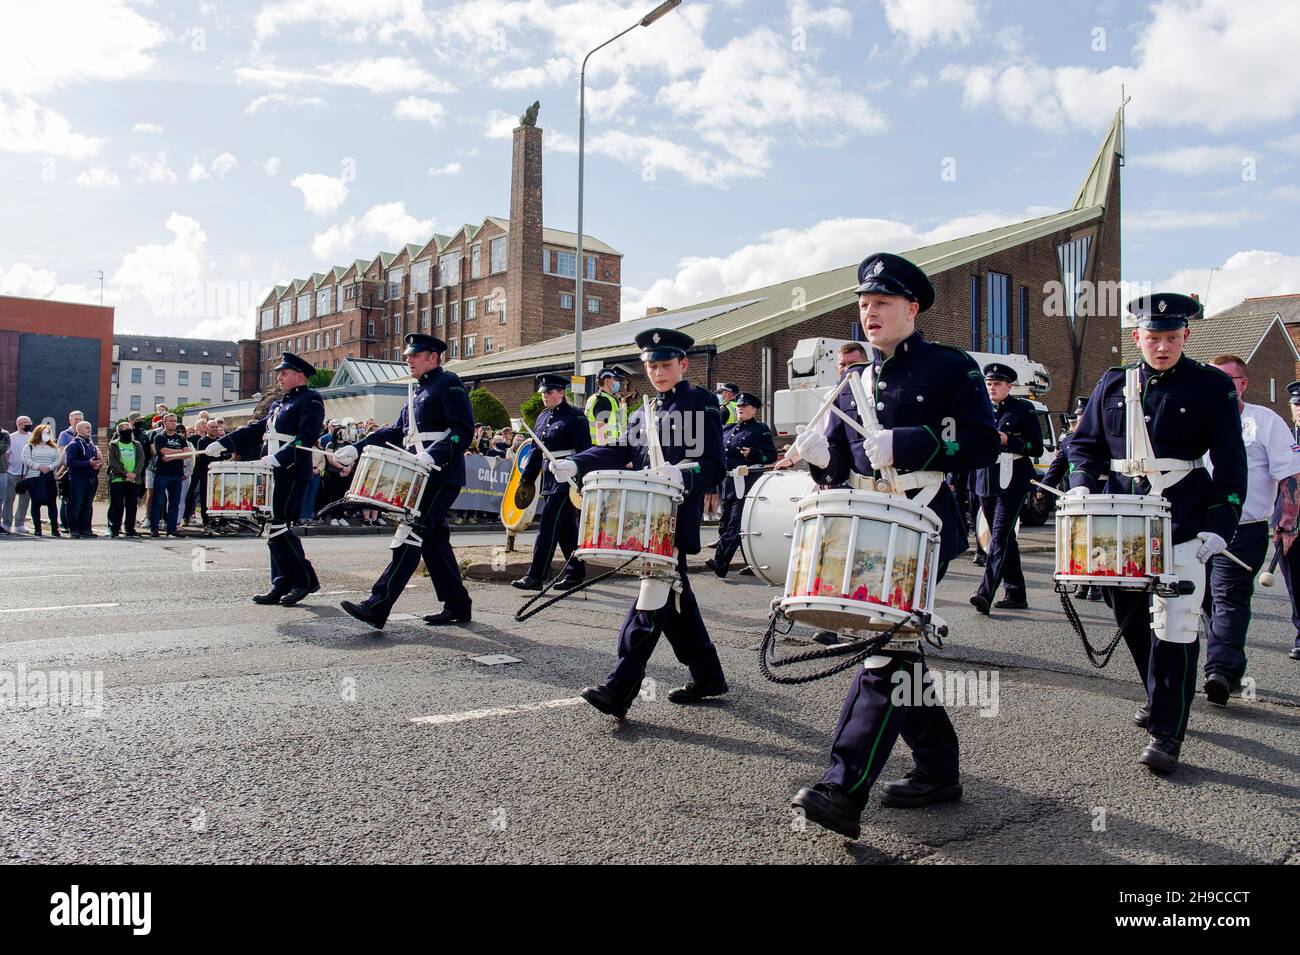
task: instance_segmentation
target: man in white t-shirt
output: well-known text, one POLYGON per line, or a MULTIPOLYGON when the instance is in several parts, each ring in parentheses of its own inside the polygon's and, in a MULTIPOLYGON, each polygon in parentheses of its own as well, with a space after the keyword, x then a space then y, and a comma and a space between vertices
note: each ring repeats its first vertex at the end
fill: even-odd
POLYGON ((1233 379, 1239 401, 1243 441, 1247 454, 1248 491, 1229 551, 1253 570, 1246 571, 1222 555, 1213 556, 1207 567, 1209 584, 1203 606, 1207 616, 1205 678, 1204 690, 1210 703, 1225 707, 1230 694, 1239 688, 1246 668, 1245 642, 1251 614, 1250 607, 1256 573, 1267 560, 1270 540, 1270 518, 1274 518, 1279 536, 1294 539, 1296 524, 1295 508, 1297 476, 1300 472, 1300 453, 1296 453, 1290 426, 1271 409, 1240 400, 1249 385, 1246 363, 1235 355, 1218 355, 1210 363, 1233 379))
POLYGON ((16 420, 15 429, 10 433, 9 450, 5 472, 4 482, 0 487, 0 525, 15 533, 26 533, 26 522, 29 505, 29 496, 25 493, 18 493, 17 484, 22 478, 24 469, 23 460, 23 450, 30 439, 32 428, 31 418, 21 414, 16 420))

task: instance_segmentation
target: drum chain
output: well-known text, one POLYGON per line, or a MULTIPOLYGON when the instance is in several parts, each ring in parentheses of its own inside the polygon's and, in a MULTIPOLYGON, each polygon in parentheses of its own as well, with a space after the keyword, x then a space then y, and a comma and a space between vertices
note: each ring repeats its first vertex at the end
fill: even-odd
MULTIPOLYGON (((799 685, 830 677, 863 663, 869 657, 877 654, 909 620, 901 621, 887 630, 869 638, 855 640, 847 644, 809 650, 778 660, 772 653, 778 633, 777 627, 782 615, 777 607, 770 615, 767 628, 759 648, 759 668, 763 676, 770 681, 782 685, 799 685), (853 654, 846 659, 827 669, 800 676, 784 676, 774 673, 773 669, 808 661, 838 657, 846 654, 853 654)), ((794 625, 792 620, 789 626, 778 635, 788 634, 794 625)))
POLYGON ((526 601, 513 616, 517 622, 523 622, 548 607, 564 599, 590 587, 618 573, 638 559, 639 555, 632 556, 622 564, 596 577, 587 579, 569 590, 561 592, 534 609, 530 609, 533 604, 545 597, 559 580, 564 579, 572 559, 570 554, 558 575, 538 593, 526 601))
POLYGON ((1063 591, 1060 595, 1064 612, 1072 627, 1081 640, 1086 655, 1094 668, 1101 669, 1107 666, 1119 643, 1123 638, 1125 628, 1131 623, 1138 609, 1145 609, 1141 603, 1135 603, 1125 615, 1111 640, 1104 650, 1099 650, 1092 645, 1088 639, 1082 622, 1069 594, 1063 591))

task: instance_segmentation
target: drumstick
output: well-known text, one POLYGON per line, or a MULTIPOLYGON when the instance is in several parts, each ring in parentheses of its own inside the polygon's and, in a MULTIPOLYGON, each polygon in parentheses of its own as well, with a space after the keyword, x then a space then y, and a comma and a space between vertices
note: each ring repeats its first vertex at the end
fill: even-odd
MULTIPOLYGON (((416 456, 408 449, 394 445, 390 442, 385 442, 386 446, 405 454, 416 456)), ((441 467, 436 464, 431 464, 432 468, 437 471, 441 471, 441 467)))
POLYGON ((1038 481, 1030 479, 1032 484, 1059 497, 1065 497, 1066 493, 1058 489, 1038 481))
POLYGON ((1268 570, 1259 576, 1259 581, 1260 585, 1266 587, 1273 587, 1275 582, 1275 577, 1274 573, 1283 555, 1281 542, 1279 540, 1275 545, 1273 557, 1268 570))
POLYGON ((650 470, 658 467, 665 463, 658 429, 657 416, 651 414, 649 396, 645 395, 643 399, 643 422, 646 432, 650 470))
POLYGON ((164 459, 168 461, 197 457, 206 453, 203 451, 198 450, 180 451, 175 451, 171 449, 163 449, 161 453, 164 459))
POLYGON ((309 452, 315 454, 321 454, 333 459, 335 458, 335 454, 327 449, 313 447, 309 448, 304 446, 299 445, 295 447, 300 451, 309 452))
MULTIPOLYGON (((536 435, 534 431, 529 427, 525 421, 521 421, 521 425, 526 432, 547 459, 553 464, 559 460, 545 445, 536 435)), ((567 482, 572 490, 578 494, 580 499, 581 492, 575 480, 570 478, 567 482)))

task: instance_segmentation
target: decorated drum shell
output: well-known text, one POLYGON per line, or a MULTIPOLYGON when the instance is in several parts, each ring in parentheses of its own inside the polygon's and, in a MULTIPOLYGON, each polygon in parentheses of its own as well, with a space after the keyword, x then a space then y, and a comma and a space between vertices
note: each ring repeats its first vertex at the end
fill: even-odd
POLYGON ((255 516, 269 514, 271 510, 274 481, 273 469, 259 461, 219 461, 209 464, 206 491, 208 512, 217 516, 255 516))
POLYGON ((345 499, 367 507, 412 516, 418 515, 418 504, 423 493, 431 469, 417 460, 414 454, 390 448, 372 446, 364 447, 345 499))
POLYGON ((677 508, 683 497, 684 488, 681 483, 647 471, 590 471, 583 479, 577 555, 580 559, 600 565, 618 566, 635 557, 628 569, 644 572, 675 572, 677 564, 675 537, 677 508))
POLYGON ((1154 578, 1166 572, 1172 545, 1171 511, 1167 499, 1154 495, 1089 495, 1082 497, 1062 497, 1057 501, 1054 581, 1063 584, 1111 586, 1129 589, 1148 589, 1154 578))

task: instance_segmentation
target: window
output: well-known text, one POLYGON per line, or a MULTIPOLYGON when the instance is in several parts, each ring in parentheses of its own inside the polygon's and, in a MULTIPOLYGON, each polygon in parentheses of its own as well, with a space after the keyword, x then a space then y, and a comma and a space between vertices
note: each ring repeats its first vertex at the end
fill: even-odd
POLYGON ((112 367, 112 372, 111 379, 113 384, 119 384, 119 370, 117 366, 112 367))
POLYGON ((449 305, 449 324, 456 324, 459 319, 459 302, 451 302, 449 305))
POLYGON ((1065 295, 1065 301, 1070 327, 1074 326, 1078 301, 1089 266, 1089 254, 1092 236, 1088 235, 1057 245, 1057 255, 1061 281, 1065 295))
POLYGON ((413 263, 411 273, 411 291, 415 293, 426 293, 430 291, 430 284, 431 260, 424 260, 413 263))
POLYGON ((212 372, 201 372, 201 386, 204 388, 212 388, 212 372))
POLYGON ((450 358, 454 359, 458 358, 458 341, 453 338, 449 343, 450 358))
POLYGON ((132 368, 130 378, 132 384, 142 384, 142 369, 138 368, 132 368))
POLYGON ((989 351, 998 354, 1008 354, 1010 350, 1009 327, 1010 289, 1009 276, 991 271, 988 275, 988 335, 989 351))
POLYGON ((331 288, 320 288, 316 293, 316 313, 318 316, 328 314, 332 311, 331 307, 331 303, 333 296, 331 288))
MULTIPOLYGON (((189 382, 189 372, 186 370, 180 370, 178 373, 178 379, 177 384, 180 386, 188 386, 189 382)), ((164 383, 160 381, 159 383, 164 383)))
POLYGON ((560 293, 560 306, 562 310, 573 310, 574 306, 574 295, 570 293, 560 293))
POLYGON ((576 277, 576 254, 565 252, 556 252, 556 259, 555 274, 568 277, 576 277))
POLYGON ((166 381, 166 373, 164 369, 155 369, 155 385, 165 385, 166 381))
POLYGON ((476 244, 471 247, 471 255, 470 278, 476 279, 481 277, 481 244, 476 244))
POLYGON ((464 305, 465 312, 464 316, 466 321, 472 320, 477 317, 477 299, 472 298, 465 300, 464 305))
POLYGON ((226 389, 235 389, 235 374, 227 371, 223 376, 223 387, 226 389))
POLYGON ((489 244, 490 266, 490 272, 495 273, 505 271, 507 263, 507 238, 503 236, 491 240, 489 244))
POLYGON ((493 338, 487 335, 484 339, 484 354, 490 354, 493 350, 493 338))
POLYGON ((434 308, 435 322, 435 327, 441 327, 444 323, 444 306, 439 305, 434 308))
POLYGON ((599 314, 600 310, 600 302, 598 298, 591 297, 587 299, 587 312, 590 314, 599 314))
POLYGON ((141 395, 132 395, 130 398, 130 410, 137 412, 141 410, 141 395))
POLYGON ((163 396, 159 396, 155 395, 154 398, 154 404, 155 408, 161 404, 165 404, 165 399, 163 396))
POLYGON ((182 406, 189 403, 187 397, 183 396, 178 396, 176 407, 182 406))
POLYGON ((464 357, 469 358, 474 356, 475 352, 476 336, 466 336, 465 341, 464 357))
POLYGON ((345 293, 343 284, 336 287, 336 310, 340 312, 344 310, 344 297, 345 293))
POLYGON ((459 252, 453 252, 440 256, 439 261, 439 285, 444 287, 458 284, 460 280, 460 260, 461 256, 459 252))
POLYGON ((292 320, 292 300, 287 298, 279 304, 278 315, 278 326, 284 326, 290 324, 292 320))
POLYGON ((394 334, 399 336, 403 334, 403 319, 400 313, 393 318, 393 324, 394 334))
POLYGON ((596 278, 596 258, 593 256, 584 256, 585 264, 585 278, 593 280, 596 278))
POLYGON ((300 322, 311 318, 312 297, 311 293, 305 293, 297 297, 297 311, 296 320, 300 322))
POLYGON ((505 325, 507 321, 507 303, 503 298, 499 303, 498 307, 499 323, 501 325, 505 325))
POLYGON ((971 275, 970 280, 970 320, 971 350, 976 351, 980 350, 979 280, 977 275, 971 275))
POLYGON ((272 308, 266 308, 261 310, 261 321, 260 326, 262 330, 267 330, 274 327, 274 320, 275 310, 272 308))
POLYGON ((1028 288, 1022 285, 1018 291, 1018 316, 1019 338, 1019 353, 1028 356, 1029 350, 1028 325, 1027 319, 1028 305, 1028 288))
POLYGON ((341 328, 336 328, 334 331, 334 347, 339 347, 341 343, 341 328))
POLYGON ((314 346, 315 350, 320 350, 321 346, 321 336, 319 332, 314 335, 314 346))
POLYGON ((428 306, 425 306, 420 309, 420 329, 427 332, 430 328, 430 310, 428 306))
POLYGON ((386 297, 390 299, 400 298, 401 294, 401 287, 404 275, 404 270, 400 268, 389 269, 387 276, 387 292, 386 297))

